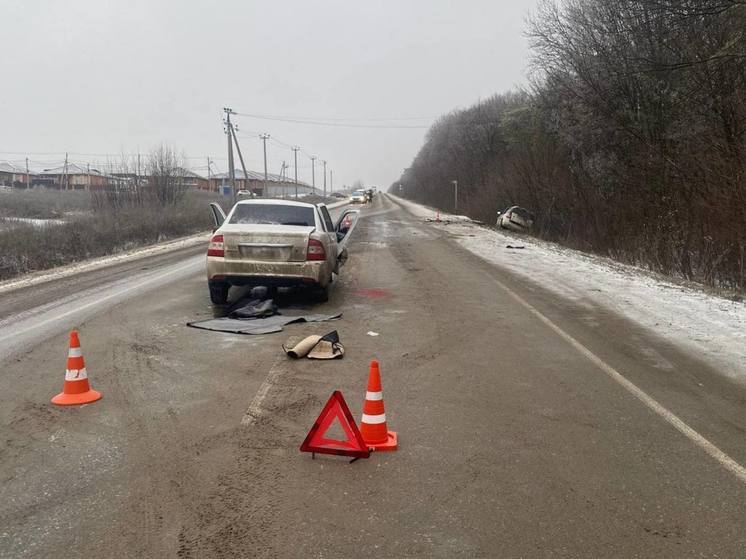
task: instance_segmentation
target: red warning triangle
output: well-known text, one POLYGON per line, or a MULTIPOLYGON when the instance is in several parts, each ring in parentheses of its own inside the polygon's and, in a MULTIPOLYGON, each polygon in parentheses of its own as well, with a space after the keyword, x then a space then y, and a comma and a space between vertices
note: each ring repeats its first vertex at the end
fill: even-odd
POLYGON ((340 391, 334 391, 300 447, 301 452, 309 452, 366 458, 370 457, 370 452, 340 391), (346 436, 346 440, 342 440, 326 437, 326 433, 335 422, 340 425, 346 436))

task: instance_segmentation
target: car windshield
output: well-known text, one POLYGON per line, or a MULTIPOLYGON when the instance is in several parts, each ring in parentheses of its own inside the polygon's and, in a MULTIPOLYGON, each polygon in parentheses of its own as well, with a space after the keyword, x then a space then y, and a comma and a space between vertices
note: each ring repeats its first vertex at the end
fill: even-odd
POLYGON ((278 204, 238 204, 228 222, 232 224, 265 224, 299 226, 315 226, 314 211, 313 207, 278 204))
POLYGON ((362 196, 364 195, 362 191, 354 191, 352 194, 352 196, 362 196))

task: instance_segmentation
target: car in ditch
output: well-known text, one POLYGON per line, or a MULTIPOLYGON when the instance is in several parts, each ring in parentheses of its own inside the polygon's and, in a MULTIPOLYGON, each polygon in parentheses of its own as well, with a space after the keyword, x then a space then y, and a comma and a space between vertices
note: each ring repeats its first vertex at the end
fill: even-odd
POLYGON ((534 222, 534 216, 527 210, 518 206, 513 206, 498 214, 496 223, 497 227, 521 233, 529 231, 532 227, 534 222))
POLYGON ((239 200, 226 216, 219 204, 210 203, 215 226, 207 252, 207 278, 211 302, 218 305, 227 303, 230 286, 266 286, 270 288, 300 286, 308 287, 320 301, 327 300, 333 277, 347 260, 347 244, 357 223, 358 210, 344 210, 335 223, 325 204, 314 204, 288 200, 266 199, 239 200))

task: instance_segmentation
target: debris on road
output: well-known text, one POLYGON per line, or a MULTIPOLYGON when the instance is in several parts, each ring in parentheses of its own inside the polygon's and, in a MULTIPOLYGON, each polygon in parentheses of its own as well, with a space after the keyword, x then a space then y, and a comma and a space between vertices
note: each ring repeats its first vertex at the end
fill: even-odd
POLYGON ((372 331, 368 331, 367 334, 369 336, 375 337, 379 336, 379 333, 372 331))
POLYGON ((525 246, 518 246, 510 245, 506 245, 506 248, 509 249, 525 249, 525 246))
POLYGON ((299 315, 295 316, 285 315, 275 315, 267 318, 255 319, 217 318, 187 323, 189 327, 214 331, 254 335, 273 333, 282 331, 284 326, 289 324, 303 322, 319 322, 335 320, 342 317, 342 312, 333 315, 317 314, 299 315))
POLYGON ((237 308, 235 308, 228 313, 229 318, 247 319, 266 318, 277 314, 278 308, 272 299, 252 299, 237 308))
POLYGON ((344 346, 340 343, 338 332, 335 330, 323 336, 312 335, 302 339, 296 338, 290 338, 282 347, 288 356, 296 359, 307 357, 310 359, 332 359, 344 357, 344 346))
POLYGON ((102 394, 99 392, 90 388, 87 372, 77 330, 72 330, 70 334, 69 348, 64 382, 63 387, 63 391, 52 398, 51 403, 62 406, 75 405, 80 405, 94 402, 102 398, 102 394))
POLYGON ((315 453, 348 456, 353 457, 353 461, 358 458, 369 458, 370 450, 364 440, 362 433, 358 428, 341 392, 337 390, 333 392, 300 447, 300 452, 311 452, 314 459, 315 453), (335 424, 341 426, 346 438, 345 440, 324 437, 329 429, 335 424))

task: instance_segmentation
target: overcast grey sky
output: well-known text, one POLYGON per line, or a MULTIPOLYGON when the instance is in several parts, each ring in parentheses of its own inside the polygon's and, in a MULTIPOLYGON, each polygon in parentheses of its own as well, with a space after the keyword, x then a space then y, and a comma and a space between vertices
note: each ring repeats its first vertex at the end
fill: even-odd
MULTIPOLYGON (((213 157, 221 171, 226 169, 226 140, 221 122, 223 106, 243 113, 324 119, 427 118, 390 123, 369 120, 366 124, 428 125, 438 115, 524 83, 528 52, 523 34, 527 12, 537 3, 533 0, 264 1, 56 0, 0 0, 0 159, 21 161, 27 152, 32 161, 47 165, 61 158, 47 153, 101 154, 146 151, 163 141, 189 156, 188 165, 205 174, 207 155, 213 157)), ((263 170, 260 132, 266 132, 283 143, 296 144, 328 161, 336 187, 360 178, 367 184, 387 187, 410 162, 422 143, 426 129, 377 129, 318 126, 255 119, 236 116, 247 167, 263 170)), ((278 173, 282 159, 292 162, 292 151, 272 140, 268 144, 269 171, 278 173)), ((310 160, 299 157, 299 179, 310 182, 310 160)), ((72 155, 71 160, 83 162, 106 159, 100 156, 72 155)))

